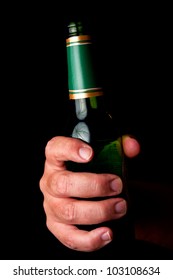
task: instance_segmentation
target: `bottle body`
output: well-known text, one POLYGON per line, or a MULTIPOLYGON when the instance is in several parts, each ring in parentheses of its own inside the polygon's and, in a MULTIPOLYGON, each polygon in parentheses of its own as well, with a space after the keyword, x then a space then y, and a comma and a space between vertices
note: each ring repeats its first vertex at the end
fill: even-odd
MULTIPOLYGON (((105 98, 102 87, 100 86, 96 68, 92 51, 92 47, 91 38, 87 35, 76 35, 76 33, 67 39, 67 57, 68 71, 69 103, 69 115, 70 117, 67 126, 66 135, 79 139, 91 145, 94 151, 94 158, 88 163, 82 164, 71 162, 67 162, 67 168, 72 171, 77 172, 112 173, 120 176, 123 182, 123 191, 120 197, 124 197, 127 201, 129 208, 129 198, 127 188, 125 167, 124 160, 124 155, 122 145, 122 139, 120 133, 117 128, 116 123, 109 112, 107 112, 105 104, 105 98)), ((117 241, 122 240, 128 240, 134 237, 133 227, 130 215, 130 209, 128 209, 127 214, 122 218, 117 220, 107 221, 102 224, 96 225, 76 225, 83 229, 90 230, 99 226, 107 226, 111 228, 117 241)), ((108 199, 108 197, 102 198, 95 198, 95 200, 108 199)), ((71 24, 75 28, 75 24, 71 24)))
POLYGON ((94 150, 94 157, 92 161, 88 163, 84 164, 80 164, 81 170, 85 171, 87 167, 89 172, 104 173, 111 173, 116 174, 121 177, 124 177, 124 156, 123 154, 121 136, 117 130, 116 132, 116 125, 110 113, 107 112, 104 107, 104 100, 102 96, 94 97, 94 104, 95 102, 94 109, 91 104, 93 103, 92 97, 80 99, 76 99, 70 102, 70 119, 67 128, 67 135, 72 136, 70 137, 78 138, 91 145, 94 150), (79 119, 79 114, 83 115, 82 119, 79 119))

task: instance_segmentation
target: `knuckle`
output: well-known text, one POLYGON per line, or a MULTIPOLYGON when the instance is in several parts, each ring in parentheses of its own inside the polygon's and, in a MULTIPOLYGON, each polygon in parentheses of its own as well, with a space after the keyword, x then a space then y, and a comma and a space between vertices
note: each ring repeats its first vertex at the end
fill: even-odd
POLYGON ((46 200, 44 198, 43 203, 43 208, 45 212, 46 215, 47 213, 47 208, 48 208, 46 200))
POLYGON ((52 225, 51 221, 47 218, 46 219, 46 226, 50 232, 51 230, 52 232, 52 225))
POLYGON ((98 208, 97 206, 95 213, 95 217, 97 217, 97 221, 95 222, 99 223, 104 222, 108 220, 112 219, 112 204, 110 200, 104 200, 106 201, 102 201, 98 204, 98 208))
POLYGON ((92 180, 92 184, 90 186, 92 193, 99 195, 104 196, 108 195, 110 191, 109 188, 109 179, 110 181, 109 175, 103 174, 96 174, 98 175, 93 176, 92 180))
POLYGON ((96 174, 96 176, 93 176, 92 183, 90 187, 91 188, 91 192, 94 193, 98 193, 99 191, 100 181, 99 183, 99 178, 96 174))
POLYGON ((45 224, 48 230, 53 234, 55 234, 57 230, 56 228, 56 224, 53 218, 49 215, 45 217, 47 218, 46 219, 45 224))
POLYGON ((66 196, 68 194, 69 182, 69 178, 67 174, 61 174, 58 178, 57 180, 57 178, 53 178, 52 183, 52 185, 54 189, 56 188, 57 195, 58 194, 62 196, 66 196))
POLYGON ((69 223, 74 223, 76 215, 75 206, 73 202, 68 202, 65 206, 64 204, 62 211, 63 209, 62 213, 63 219, 67 220, 65 221, 69 223))
POLYGON ((45 188, 45 181, 43 175, 39 181, 39 187, 42 193, 43 193, 43 192, 45 188))
POLYGON ((45 154, 49 153, 49 152, 52 148, 53 144, 54 145, 56 138, 57 137, 54 137, 48 141, 45 148, 45 154))
POLYGON ((51 151, 53 142, 54 142, 52 138, 51 140, 48 141, 45 148, 45 155, 47 158, 48 155, 51 151))
POLYGON ((103 210, 105 209, 101 210, 100 209, 98 216, 98 223, 104 222, 110 219, 109 215, 110 214, 105 211, 103 210))

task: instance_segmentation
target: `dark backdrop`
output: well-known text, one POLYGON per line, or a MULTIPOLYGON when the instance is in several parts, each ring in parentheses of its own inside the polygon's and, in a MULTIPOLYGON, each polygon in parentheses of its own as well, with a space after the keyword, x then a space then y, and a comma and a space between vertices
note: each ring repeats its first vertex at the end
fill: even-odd
POLYGON ((65 40, 66 36, 66 25, 68 21, 77 17, 88 21, 96 50, 100 75, 107 100, 107 105, 124 133, 129 133, 135 136, 141 144, 141 153, 137 158, 128 160, 129 178, 133 180, 160 182, 172 182, 172 105, 170 97, 172 90, 170 68, 170 50, 169 17, 168 11, 159 7, 143 6, 133 7, 124 5, 125 6, 100 6, 96 8, 89 6, 79 7, 78 13, 75 7, 67 9, 43 6, 38 7, 30 6, 20 7, 20 13, 17 7, 10 6, 5 10, 4 31, 4 57, 3 76, 4 84, 1 103, 2 111, 1 121, 3 132, 1 136, 2 142, 1 148, 3 159, 1 163, 2 177, 1 189, 2 193, 1 203, 2 207, 1 240, 5 249, 1 250, 1 258, 52 258, 51 251, 58 243, 46 229, 44 212, 42 205, 42 195, 39 189, 39 180, 43 172, 44 158, 44 150, 46 143, 51 137, 62 134, 67 114, 66 108, 68 100, 65 40))

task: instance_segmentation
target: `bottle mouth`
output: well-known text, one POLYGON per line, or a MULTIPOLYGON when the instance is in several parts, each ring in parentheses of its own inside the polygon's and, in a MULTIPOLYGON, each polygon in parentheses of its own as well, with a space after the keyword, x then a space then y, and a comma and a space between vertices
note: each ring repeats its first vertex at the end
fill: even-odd
POLYGON ((74 22, 70 22, 68 26, 69 37, 70 36, 76 36, 78 33, 77 24, 74 22))
POLYGON ((75 36, 86 35, 90 34, 87 21, 84 19, 80 19, 76 17, 76 20, 71 20, 67 26, 67 30, 68 36, 66 37, 71 37, 75 36))

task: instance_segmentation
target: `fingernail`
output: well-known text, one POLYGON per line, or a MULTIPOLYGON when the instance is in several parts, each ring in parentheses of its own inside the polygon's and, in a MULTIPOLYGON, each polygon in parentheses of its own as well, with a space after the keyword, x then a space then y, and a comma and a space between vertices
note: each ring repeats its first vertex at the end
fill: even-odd
POLYGON ((119 194, 120 193, 122 192, 122 182, 120 178, 117 178, 115 179, 110 182, 110 186, 111 190, 112 190, 119 194))
POLYGON ((106 232, 101 235, 101 239, 104 241, 111 241, 112 239, 109 232, 108 231, 106 232))
POLYGON ((79 149, 79 154, 81 157, 82 158, 86 160, 90 159, 90 158, 92 154, 92 149, 89 147, 83 147, 79 149))
POLYGON ((115 204, 115 209, 116 213, 126 213, 126 202, 123 200, 120 201, 115 204))

